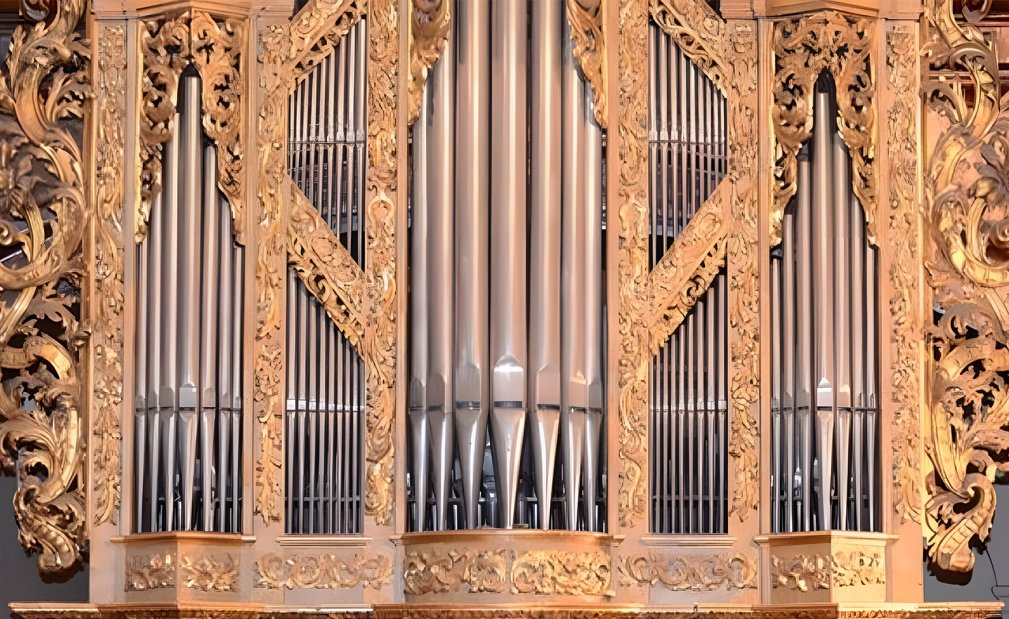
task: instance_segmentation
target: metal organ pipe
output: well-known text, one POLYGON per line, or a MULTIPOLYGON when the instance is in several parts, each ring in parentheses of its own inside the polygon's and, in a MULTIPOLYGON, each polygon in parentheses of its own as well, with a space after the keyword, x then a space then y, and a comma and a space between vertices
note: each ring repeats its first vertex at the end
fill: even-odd
POLYGON ((532 9, 531 65, 534 75, 532 82, 531 128, 530 259, 530 307, 538 309, 530 315, 530 379, 529 406, 540 528, 550 529, 554 474, 560 425, 561 403, 560 347, 561 343, 561 304, 557 302, 557 292, 560 288, 561 236, 561 125, 555 121, 560 116, 561 100, 555 86, 561 78, 561 52, 560 39, 563 35, 563 6, 556 2, 533 2, 532 9))
POLYGON ((152 204, 149 233, 136 250, 138 258, 137 296, 136 387, 138 402, 135 431, 137 483, 136 531, 197 530, 238 531, 240 510, 240 418, 242 281, 240 265, 241 250, 233 244, 230 207, 217 188, 216 147, 206 142, 201 128, 201 99, 199 75, 183 73, 174 131, 162 149, 162 190, 152 204), (230 502, 225 496, 230 485, 230 502))
MULTIPOLYGON (((411 210, 411 378, 417 389, 411 391, 411 486, 415 506, 425 502, 426 480, 435 477, 436 529, 525 526, 601 529, 595 505, 602 473, 603 356, 602 133, 591 112, 591 95, 571 53, 563 0, 482 0, 456 2, 456 31, 427 83, 427 101, 413 130, 413 177, 411 210), (435 427, 434 377, 446 346, 453 353, 447 381, 454 381, 454 399, 443 404, 451 409, 459 455, 456 463, 450 436, 435 427), (565 445, 560 469, 567 499, 566 522, 551 521, 552 505, 562 497, 554 488, 560 435, 565 445), (578 375, 577 406, 571 409, 570 367, 578 375), (453 92, 455 105, 438 103, 439 91, 453 92), (426 392, 426 422, 421 416, 421 391, 426 392), (530 447, 524 450, 528 422, 530 447), (578 500, 585 495, 584 518, 578 500), (490 452, 493 470, 484 463, 490 452)), ((428 519, 418 508, 411 528, 424 531, 428 519)))
POLYGON ((490 20, 489 1, 460 2, 458 16, 456 86, 456 146, 455 177, 456 181, 455 246, 455 426, 459 451, 465 526, 478 527, 478 509, 489 414, 488 353, 488 312, 489 290, 488 219, 489 119, 490 85, 488 70, 490 66, 489 31, 490 20))
POLYGON ((849 151, 836 127, 836 111, 830 85, 821 79, 814 95, 814 132, 810 141, 799 154, 796 199, 783 216, 781 249, 772 253, 772 276, 780 288, 772 297, 772 366, 782 390, 780 423, 773 426, 773 443, 784 456, 775 457, 774 470, 774 531, 796 531, 834 529, 875 530, 877 440, 875 382, 876 363, 876 278, 875 251, 866 241, 862 208, 852 193, 849 151), (795 401, 790 402, 794 384, 795 401))

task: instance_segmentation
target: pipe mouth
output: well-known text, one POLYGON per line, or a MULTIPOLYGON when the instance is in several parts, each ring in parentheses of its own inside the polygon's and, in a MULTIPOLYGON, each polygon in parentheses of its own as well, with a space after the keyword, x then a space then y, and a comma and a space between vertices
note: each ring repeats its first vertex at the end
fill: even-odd
POLYGON ((492 404, 494 408, 507 409, 525 409, 524 402, 520 401, 496 401, 492 404))

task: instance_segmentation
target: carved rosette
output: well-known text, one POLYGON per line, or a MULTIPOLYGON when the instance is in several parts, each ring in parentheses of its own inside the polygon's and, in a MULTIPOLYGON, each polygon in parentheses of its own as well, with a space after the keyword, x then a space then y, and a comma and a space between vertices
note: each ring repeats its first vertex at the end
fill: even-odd
POLYGON ((361 586, 377 589, 390 581, 392 572, 391 561, 384 555, 377 555, 373 557, 355 556, 348 559, 341 559, 331 554, 299 555, 285 559, 275 554, 266 554, 256 562, 258 577, 256 584, 258 588, 277 589, 345 589, 361 586))
POLYGON ((624 585, 654 586, 659 585, 671 591, 711 591, 756 588, 757 566, 756 556, 738 553, 730 553, 715 555, 662 557, 652 553, 631 555, 624 558, 619 565, 620 580, 624 585))
POLYGON ((137 205, 135 239, 138 244, 146 236, 153 199, 161 190, 162 146, 173 135, 180 74, 191 63, 202 78, 202 118, 204 131, 217 147, 218 187, 231 205, 236 242, 244 244, 244 214, 245 194, 243 178, 243 165, 245 113, 242 98, 245 88, 242 51, 246 46, 246 26, 242 21, 231 18, 218 21, 205 11, 186 11, 172 18, 144 22, 140 32, 140 44, 142 59, 142 96, 140 120, 141 198, 137 205))
POLYGON ((91 427, 92 463, 92 488, 94 504, 94 524, 117 523, 119 514, 121 475, 120 464, 121 434, 120 419, 123 396, 124 298, 123 173, 124 168, 126 91, 126 39, 124 27, 120 25, 102 25, 98 36, 97 89, 97 133, 95 169, 96 221, 93 263, 95 295, 94 342, 94 371, 93 418, 91 427))
POLYGON ((606 0, 566 0, 566 13, 573 45, 573 54, 585 78, 593 88, 593 109, 595 118, 600 127, 605 129, 607 125, 607 71, 605 37, 603 32, 604 14, 607 4, 606 0))
POLYGON ((408 124, 412 125, 419 116, 424 87, 429 73, 444 50, 452 28, 452 7, 455 0, 411 0, 408 4, 410 13, 410 63, 408 80, 408 124))
POLYGON ((512 593, 545 595, 596 596, 612 596, 610 555, 602 551, 589 552, 551 551, 478 550, 449 548, 444 550, 413 551, 407 552, 403 578, 405 594, 417 596, 466 590, 470 593, 512 593))
POLYGON ((820 553, 802 554, 787 558, 771 555, 771 569, 772 587, 777 588, 785 588, 803 592, 818 589, 827 590, 832 588, 885 584, 885 574, 879 553, 867 554, 857 551, 836 551, 833 555, 820 553))
POLYGON ((893 506, 901 521, 921 522, 922 510, 920 404, 920 377, 923 327, 920 306, 919 270, 921 265, 919 215, 917 207, 918 165, 918 134, 917 112, 919 91, 916 29, 908 24, 895 24, 886 34, 887 63, 892 102, 887 113, 888 142, 889 208, 888 246, 891 250, 889 272, 893 292, 890 301, 892 354, 891 373, 895 406, 892 438, 893 506))
POLYGON ((39 554, 38 565, 41 573, 65 573, 80 566, 86 538, 83 467, 85 435, 82 399, 84 384, 77 366, 87 354, 87 328, 81 321, 81 290, 88 287, 81 243, 92 214, 84 176, 82 116, 91 93, 88 43, 78 35, 86 9, 83 0, 55 0, 49 3, 26 2, 22 7, 27 22, 15 27, 0 82, 0 223, 4 261, 0 269, 0 365, 3 381, 0 391, 0 464, 19 479, 12 503, 23 548, 39 554))
POLYGON ((1009 270, 1006 198, 1009 193, 1009 117, 1004 113, 1009 106, 1002 97, 998 58, 994 44, 978 28, 991 5, 964 4, 961 15, 955 15, 953 1, 933 0, 926 5, 929 40, 924 50, 930 64, 923 91, 935 124, 940 128, 928 156, 925 178, 925 217, 931 233, 924 260, 937 318, 931 336, 930 412, 925 427, 927 515, 928 557, 939 570, 971 571, 975 559, 971 544, 988 539, 997 500, 993 483, 996 474, 1009 472, 1009 394, 1005 376, 1009 369, 1009 334, 1006 330, 1009 270), (949 80, 951 70, 959 80, 949 80))
POLYGON ((770 222, 771 246, 780 243, 781 223, 785 208, 797 190, 797 155, 803 143, 811 137, 813 124, 813 93, 816 80, 823 71, 829 72, 836 84, 838 113, 837 125, 852 158, 852 190, 865 212, 869 241, 876 244, 876 199, 877 173, 874 162, 877 138, 875 103, 875 84, 872 61, 876 25, 875 20, 830 11, 775 22, 772 43, 775 73, 772 87, 773 103, 771 111, 775 153, 773 195, 770 222))

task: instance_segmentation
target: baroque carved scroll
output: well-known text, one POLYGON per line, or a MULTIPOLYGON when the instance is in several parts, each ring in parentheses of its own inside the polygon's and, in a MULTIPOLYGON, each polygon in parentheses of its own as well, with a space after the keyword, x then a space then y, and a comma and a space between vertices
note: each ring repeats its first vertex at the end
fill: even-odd
POLYGON ((409 0, 410 18, 410 61, 408 81, 408 124, 412 125, 419 116, 424 88, 429 72, 437 61, 445 47, 452 28, 452 7, 455 0, 409 0))
POLYGON ((1006 206, 1009 189, 1009 105, 1002 96, 997 50, 979 28, 992 5, 966 3, 957 16, 952 0, 932 0, 926 6, 929 39, 924 49, 930 70, 923 86, 925 99, 939 131, 928 155, 925 177, 925 215, 931 239, 926 245, 925 265, 937 318, 931 334, 931 392, 925 430, 928 557, 937 569, 961 572, 971 571, 975 559, 971 544, 988 540, 997 498, 993 482, 997 474, 1009 472, 1009 387, 1005 384, 1009 365, 1009 310, 1009 240, 1006 206))
POLYGON ((172 18, 146 21, 141 27, 140 40, 143 67, 140 132, 141 140, 141 198, 137 205, 135 239, 139 243, 146 235, 153 199, 160 192, 162 171, 161 156, 162 145, 173 135, 180 74, 191 62, 202 78, 201 106, 204 132, 217 146, 218 187, 230 203, 236 242, 244 244, 244 215, 245 195, 243 175, 245 108, 242 101, 245 85, 242 50, 246 47, 246 24, 231 17, 220 22, 203 11, 188 11, 172 18))
POLYGON ((82 243, 91 213, 86 192, 82 118, 86 101, 91 95, 88 45, 78 34, 85 11, 84 0, 26 1, 20 6, 29 23, 16 27, 0 81, 0 157, 4 163, 0 181, 0 236, 4 238, 0 286, 6 293, 0 304, 0 370, 4 378, 0 393, 0 464, 19 478, 13 502, 21 542, 26 550, 39 553, 38 566, 42 573, 62 573, 80 566, 86 538, 83 467, 84 457, 83 381, 78 369, 88 336, 81 318, 81 292, 86 286, 86 268, 82 259, 82 243))
POLYGON ((876 244, 876 210, 877 174, 874 157, 877 142, 874 79, 872 71, 872 50, 875 43, 875 20, 832 12, 783 20, 775 23, 772 44, 775 66, 773 93, 772 120, 775 149, 773 197, 770 218, 771 246, 781 241, 781 224, 784 211, 797 190, 797 155, 803 143, 811 137, 813 124, 813 93, 816 80, 826 70, 837 85, 838 127, 852 158, 852 190, 865 212, 869 241, 876 244))

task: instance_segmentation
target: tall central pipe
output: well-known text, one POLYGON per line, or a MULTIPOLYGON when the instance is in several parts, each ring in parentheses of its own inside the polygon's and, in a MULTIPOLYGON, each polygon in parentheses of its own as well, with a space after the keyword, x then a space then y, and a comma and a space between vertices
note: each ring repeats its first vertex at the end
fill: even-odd
POLYGON ((487 212, 489 148, 490 62, 490 5, 488 0, 474 0, 458 4, 457 81, 456 133, 457 145, 456 174, 456 225, 455 238, 456 260, 456 335, 455 420, 460 459, 466 528, 478 528, 478 508, 489 412, 488 353, 488 309, 489 291, 488 216, 487 212))
POLYGON ((561 308, 556 298, 560 285, 561 221, 561 125, 556 121, 562 111, 556 85, 560 81, 562 63, 560 39, 563 34, 563 3, 554 1, 541 1, 533 3, 531 53, 532 77, 530 232, 530 307, 534 309, 530 323, 530 381, 529 402, 540 526, 549 529, 560 416, 561 398, 560 354, 561 308))
POLYGON ((518 485, 520 460, 525 429, 527 388, 526 379, 527 355, 526 325, 526 83, 527 4, 525 0, 513 0, 493 4, 492 98, 491 225, 493 232, 491 240, 491 357, 493 365, 492 393, 493 407, 491 418, 502 528, 512 528, 518 485))
POLYGON ((428 155, 430 167, 428 212, 429 216, 428 264, 430 271, 429 297, 431 303, 429 337, 429 374, 427 386, 429 418, 432 440, 436 511, 435 516, 435 530, 446 530, 454 450, 453 406, 454 402, 453 369, 454 304, 453 299, 453 218, 454 206, 453 175, 454 47, 451 38, 447 43, 441 59, 431 75, 432 105, 428 128, 428 155))

